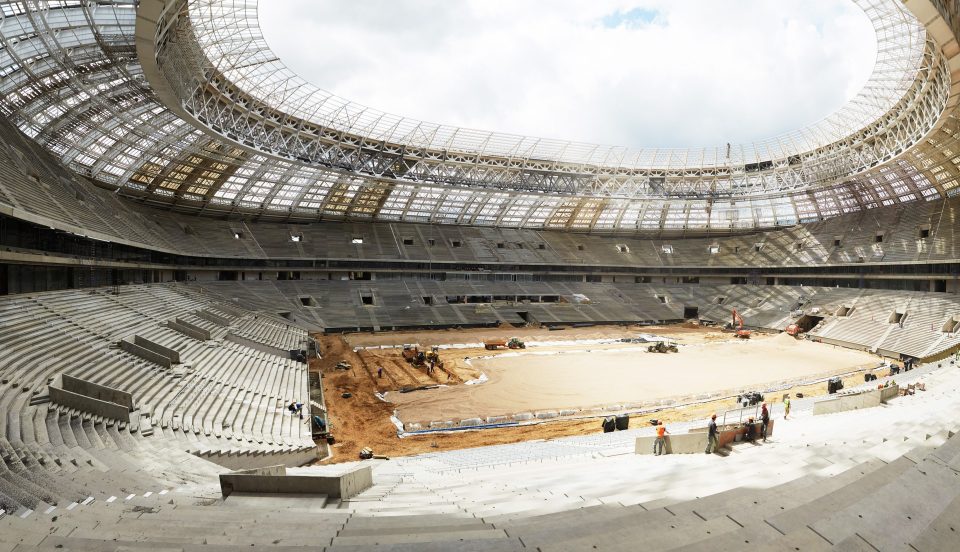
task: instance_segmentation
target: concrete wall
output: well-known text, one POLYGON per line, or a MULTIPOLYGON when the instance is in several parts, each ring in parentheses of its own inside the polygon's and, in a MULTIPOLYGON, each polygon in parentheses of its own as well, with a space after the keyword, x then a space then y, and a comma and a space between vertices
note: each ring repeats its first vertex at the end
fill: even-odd
POLYGON ((170 369, 172 367, 172 363, 170 359, 145 348, 125 340, 121 340, 120 343, 121 349, 125 351, 170 369))
MULTIPOLYGON (((665 453, 672 454, 703 453, 706 449, 708 441, 708 435, 707 428, 692 428, 689 433, 672 435, 668 433, 665 437, 665 453)), ((736 441, 737 436, 746 434, 746 425, 729 425, 722 427, 718 427, 718 448, 728 447, 736 441)), ((653 447, 656 436, 638 437, 635 446, 635 454, 653 454, 653 447)), ((771 419, 767 430, 768 437, 773 435, 774 420, 771 419)), ((755 435, 760 436, 761 423, 754 423, 755 435)))
POLYGON ((899 396, 899 385, 894 385, 889 387, 885 388, 879 390, 880 392, 881 403, 885 403, 894 398, 899 396))
POLYGON ((68 391, 86 396, 98 400, 117 404, 125 407, 129 410, 135 410, 135 405, 133 395, 128 392, 90 382, 71 376, 67 374, 62 374, 62 389, 68 391))
POLYGON ((820 415, 874 407, 878 406, 882 403, 898 395, 899 391, 899 386, 892 386, 884 389, 877 389, 849 395, 843 395, 835 398, 814 402, 813 415, 820 415))
POLYGON ((130 412, 127 407, 105 401, 99 400, 52 386, 48 386, 49 394, 53 403, 103 417, 129 423, 130 419, 130 412))
POLYGON ((178 318, 173 321, 168 321, 168 325, 173 329, 196 339, 205 341, 211 339, 211 335, 209 331, 199 326, 193 324, 181 318, 178 318))
MULTIPOLYGON (((708 436, 706 432, 698 432, 700 433, 672 434, 665 435, 665 451, 669 454, 674 454, 703 453, 706 449, 708 440, 708 436)), ((656 436, 637 437, 635 448, 635 454, 653 454, 653 447, 656 436)))
POLYGON ((273 466, 263 469, 234 472, 220 475, 220 480, 222 495, 226 497, 233 493, 292 494, 307 494, 326 495, 330 497, 342 499, 351 498, 373 485, 371 466, 363 466, 336 476, 308 476, 304 475, 288 476, 283 466, 273 466))
POLYGON ((180 356, 178 351, 166 347, 146 339, 138 335, 134 335, 134 344, 170 359, 173 364, 180 364, 180 356))
POLYGON ((230 321, 225 318, 218 315, 210 311, 205 309, 205 310, 196 311, 195 315, 201 318, 209 321, 221 326, 230 326, 230 321))
POLYGON ((288 467, 297 467, 314 462, 321 458, 320 451, 316 446, 305 450, 295 450, 279 452, 272 452, 265 454, 248 450, 242 451, 231 450, 226 452, 218 451, 192 451, 193 454, 203 459, 231 470, 244 470, 281 464, 288 467))

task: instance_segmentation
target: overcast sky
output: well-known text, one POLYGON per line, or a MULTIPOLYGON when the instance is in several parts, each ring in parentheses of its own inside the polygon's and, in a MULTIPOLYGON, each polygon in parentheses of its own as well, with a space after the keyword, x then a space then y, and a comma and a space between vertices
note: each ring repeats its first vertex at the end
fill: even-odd
POLYGON ((635 147, 713 146, 765 138, 818 121, 855 96, 871 73, 876 53, 876 39, 866 16, 848 0, 354 0, 260 0, 259 15, 267 42, 290 68, 323 89, 377 109, 432 122, 547 137, 635 147))

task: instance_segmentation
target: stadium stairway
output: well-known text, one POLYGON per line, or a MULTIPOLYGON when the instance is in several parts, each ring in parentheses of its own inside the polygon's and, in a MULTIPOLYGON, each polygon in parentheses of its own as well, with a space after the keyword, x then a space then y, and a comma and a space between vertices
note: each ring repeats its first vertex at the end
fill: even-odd
MULTIPOLYGON (((632 454, 632 441, 651 428, 430 454, 387 461, 374 461, 375 486, 348 501, 324 497, 232 496, 223 501, 210 480, 88 501, 67 509, 19 511, 0 519, 0 546, 7 549, 130 550, 146 549, 205 550, 268 545, 280 550, 474 550, 478 551, 651 550, 951 550, 960 546, 957 530, 960 495, 960 431, 960 369, 950 365, 918 374, 928 391, 898 398, 886 406, 814 417, 808 409, 800 409, 787 421, 777 419, 775 436, 766 443, 736 445, 727 455, 691 455, 645 456, 632 454)), ((326 466, 290 469, 294 473, 324 473, 326 466)), ((678 432, 695 424, 674 424, 670 428, 678 432)))

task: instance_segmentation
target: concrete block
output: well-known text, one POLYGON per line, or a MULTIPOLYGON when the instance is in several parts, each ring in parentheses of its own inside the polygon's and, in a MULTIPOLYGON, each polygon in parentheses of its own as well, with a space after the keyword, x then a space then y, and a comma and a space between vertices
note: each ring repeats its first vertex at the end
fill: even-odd
POLYGON ((533 414, 528 412, 523 413, 518 413, 513 415, 512 418, 515 421, 525 421, 533 419, 533 414))
POLYGON ((454 427, 454 421, 433 421, 429 423, 431 429, 443 429, 450 428, 454 427))
POLYGON ((367 465, 337 475, 325 476, 309 476, 303 475, 287 476, 285 466, 273 466, 224 474, 219 477, 223 496, 227 497, 236 492, 264 494, 308 494, 323 495, 343 499, 350 498, 373 486, 371 466, 367 465))
POLYGON ((459 425, 461 427, 469 427, 481 425, 483 424, 483 420, 479 418, 469 418, 460 420, 459 425))
POLYGON ((558 411, 543 411, 541 412, 535 412, 534 415, 537 419, 549 419, 558 417, 558 411))
MULTIPOLYGON (((665 451, 669 454, 678 454, 703 453, 707 448, 708 438, 706 433, 686 433, 688 434, 665 435, 665 451)), ((648 455, 653 454, 653 447, 656 436, 637 437, 635 444, 635 453, 648 455)))

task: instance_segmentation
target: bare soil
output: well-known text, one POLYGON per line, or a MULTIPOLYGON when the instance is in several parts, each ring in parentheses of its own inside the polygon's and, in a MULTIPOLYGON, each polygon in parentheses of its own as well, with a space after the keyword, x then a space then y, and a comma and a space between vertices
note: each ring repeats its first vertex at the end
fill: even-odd
MULTIPOLYGON (((488 339, 504 339, 515 336, 524 340, 550 341, 628 337, 641 332, 667 336, 683 344, 700 345, 733 340, 733 336, 713 328, 675 326, 659 327, 645 326, 572 328, 561 331, 521 328, 449 330, 425 332, 392 332, 338 336, 315 335, 321 347, 322 359, 311 360, 310 369, 321 373, 332 433, 336 440, 330 462, 355 461, 361 448, 370 447, 376 455, 401 456, 441 450, 449 450, 600 432, 600 421, 596 419, 558 421, 528 426, 412 436, 400 439, 390 418, 397 406, 375 396, 402 388, 444 384, 450 389, 487 386, 461 386, 462 382, 477 377, 480 370, 465 363, 467 357, 488 356, 493 352, 482 349, 443 349, 440 354, 447 370, 427 374, 425 368, 412 366, 403 360, 399 349, 362 350, 354 352, 353 347, 418 343, 426 349, 435 344, 476 343, 488 339), (334 365, 345 359, 353 367, 349 370, 337 370, 334 365), (383 367, 383 377, 378 377, 378 367, 383 367)), ((631 426, 646 425, 652 417, 670 422, 704 418, 711 413, 736 408, 735 400, 727 399, 691 406, 665 409, 652 414, 632 417, 631 426)), ((783 391, 792 394, 800 392, 807 396, 826 394, 826 382, 814 385, 799 386, 783 391)), ((848 387, 864 382, 860 373, 844 379, 848 387)), ((538 346, 535 350, 571 350, 577 347, 559 346, 545 349, 538 346)), ((828 349, 832 346, 803 342, 801 346, 828 349)), ((861 354, 862 366, 877 364, 866 355, 861 354)), ((591 344, 591 350, 614 346, 591 344)), ((675 355, 656 355, 660 357, 675 356, 682 361, 683 351, 675 355)), ((779 402, 779 397, 768 396, 768 402, 779 402)), ((408 395, 437 392, 432 390, 415 392, 408 395)), ((763 341, 763 336, 755 335, 756 341, 763 341)), ((854 353, 841 348, 841 353, 854 353)))

